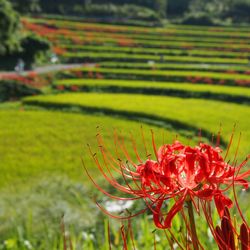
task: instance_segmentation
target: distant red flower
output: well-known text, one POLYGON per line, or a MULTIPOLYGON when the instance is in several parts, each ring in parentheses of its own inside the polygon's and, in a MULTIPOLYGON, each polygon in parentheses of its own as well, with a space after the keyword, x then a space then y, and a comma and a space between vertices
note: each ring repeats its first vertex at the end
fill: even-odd
POLYGON ((63 48, 54 46, 52 49, 55 54, 60 55, 61 55, 67 52, 67 50, 63 48))
POLYGON ((34 71, 30 71, 27 76, 28 78, 33 79, 37 77, 38 77, 38 76, 37 72, 34 71))
MULTIPOLYGON (((249 157, 237 167, 232 166, 225 161, 221 155, 222 150, 218 147, 213 147, 204 143, 200 143, 194 147, 182 145, 178 140, 171 144, 162 145, 157 151, 153 140, 154 149, 156 158, 154 161, 150 157, 145 161, 141 160, 135 148, 135 151, 138 158, 139 164, 134 163, 122 144, 121 146, 127 159, 127 164, 120 160, 116 160, 108 153, 100 140, 99 147, 102 153, 105 163, 105 167, 101 165, 98 160, 95 153, 93 157, 99 169, 109 183, 119 190, 132 196, 129 198, 122 198, 111 195, 98 186, 88 173, 89 176, 98 189, 112 198, 119 199, 144 199, 148 209, 152 211, 155 225, 159 228, 170 228, 172 220, 176 214, 182 210, 183 206, 186 201, 191 201, 198 211, 197 204, 199 200, 206 202, 214 201, 219 214, 222 218, 225 206, 232 207, 233 202, 224 194, 227 188, 235 184, 243 185, 245 189, 248 188, 248 183, 244 178, 250 175, 250 171, 240 175, 238 174, 241 169, 247 162, 249 157), (114 169, 121 174, 126 184, 122 185, 116 181, 111 173, 111 169, 114 169), (166 206, 166 200, 172 199, 176 202, 171 209, 166 213, 163 212, 166 206), (134 169, 131 169, 129 163, 132 165, 134 169), (109 172, 105 172, 105 168, 109 172)), ((118 216, 110 215, 116 217, 118 216)))
POLYGON ((93 71, 89 70, 87 74, 88 78, 93 78, 94 76, 93 71))
POLYGON ((96 78, 99 79, 103 79, 104 78, 102 74, 98 72, 96 72, 96 78))
POLYGON ((71 91, 74 91, 75 92, 79 90, 79 87, 77 85, 73 85, 70 87, 71 91))
POLYGON ((248 226, 243 222, 240 226, 240 231, 238 234, 237 230, 234 225, 235 224, 231 218, 230 215, 229 211, 227 207, 225 207, 223 216, 221 219, 221 226, 216 226, 215 230, 214 231, 215 239, 217 243, 220 250, 234 250, 238 249, 245 250, 249 250, 250 248, 250 231, 248 226))
POLYGON ((78 78, 83 78, 83 72, 79 70, 75 70, 71 72, 78 78))
POLYGON ((65 90, 65 86, 63 85, 59 85, 55 88, 57 88, 57 90, 64 91, 65 90))
POLYGON ((213 82, 213 80, 212 79, 207 77, 208 78, 204 78, 204 82, 208 84, 212 84, 213 82))
POLYGON ((220 85, 224 85, 226 81, 223 79, 222 78, 219 82, 220 85))

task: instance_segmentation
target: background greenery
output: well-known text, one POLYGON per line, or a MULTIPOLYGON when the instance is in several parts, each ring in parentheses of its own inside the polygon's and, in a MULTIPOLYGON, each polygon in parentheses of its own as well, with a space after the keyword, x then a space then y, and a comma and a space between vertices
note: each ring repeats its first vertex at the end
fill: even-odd
POLYGON ((190 24, 205 25, 228 22, 239 23, 249 22, 250 0, 213 0, 209 1, 201 0, 136 0, 133 1, 129 0, 74 0, 73 5, 71 0, 56 1, 40 0, 23 1, 17 0, 11 0, 18 11, 26 14, 31 13, 42 13, 65 14, 71 15, 74 14, 100 18, 106 17, 107 18, 129 19, 154 20, 156 21, 166 17, 172 20, 178 20, 181 22, 190 24))

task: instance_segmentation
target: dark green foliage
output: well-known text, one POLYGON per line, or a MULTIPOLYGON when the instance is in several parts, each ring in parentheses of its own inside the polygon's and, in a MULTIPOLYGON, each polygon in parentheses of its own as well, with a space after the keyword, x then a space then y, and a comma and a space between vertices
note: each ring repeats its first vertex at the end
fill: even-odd
POLYGON ((209 25, 214 23, 218 24, 222 23, 226 20, 230 21, 234 23, 249 22, 250 18, 249 14, 250 12, 250 0, 213 0, 209 1, 199 0, 191 0, 191 1, 188 7, 188 14, 186 18, 184 23, 192 24, 205 25, 209 25))
POLYGON ((13 4, 13 6, 17 11, 25 14, 32 13, 39 13, 41 10, 40 4, 40 0, 21 0, 23 1, 12 0, 13 4))
POLYGON ((155 8, 157 12, 157 14, 158 12, 161 18, 166 18, 167 4, 167 0, 155 0, 155 8))
POLYGON ((13 70, 17 63, 18 59, 23 59, 25 63, 25 69, 29 69, 31 68, 33 63, 37 63, 39 64, 40 62, 47 61, 49 52, 50 52, 50 43, 46 40, 42 38, 32 34, 31 34, 23 38, 20 42, 20 48, 18 51, 14 51, 11 53, 0 57, 0 69, 5 70, 13 70))
POLYGON ((244 22, 249 23, 250 21, 250 1, 248 0, 238 0, 240 1, 235 1, 232 5, 232 6, 226 15, 228 17, 232 18, 232 21, 235 22, 244 22))
POLYGON ((123 18, 145 20, 149 20, 154 21, 159 19, 159 15, 157 15, 157 13, 152 10, 148 8, 130 4, 121 5, 107 4, 93 4, 88 6, 85 10, 85 14, 88 16, 100 17, 101 16, 106 16, 110 18, 115 18, 119 19, 123 18))
POLYGON ((167 11, 167 15, 171 17, 172 16, 181 16, 186 12, 187 12, 189 5, 191 0, 168 0, 167 11))
POLYGON ((41 93, 39 90, 31 87, 26 86, 11 80, 2 80, 4 81, 0 81, 0 102, 19 99, 22 97, 26 96, 33 95, 41 93))
POLYGON ((113 20, 113 22, 117 23, 118 18, 125 20, 137 20, 158 21, 167 17, 175 21, 191 24, 205 25, 214 24, 226 24, 231 22, 238 23, 245 23, 250 21, 249 13, 250 7, 250 0, 212 0, 208 1, 204 0, 74 0, 73 2, 69 0, 11 0, 17 10, 22 13, 27 14, 41 13, 74 16, 98 18, 103 21, 105 19, 113 20))
POLYGON ((0 0, 0 55, 2 55, 10 53, 19 49, 20 49, 20 30, 19 17, 17 13, 13 10, 11 4, 6 0, 0 0))
MULTIPOLYGON (((20 18, 18 14, 13 9, 11 4, 6 0, 0 0, 0 53, 1 59, 0 68, 9 68, 13 69, 16 63, 18 58, 22 58, 26 60, 28 66, 32 64, 36 59, 49 50, 50 46, 47 41, 35 36, 31 35, 24 38, 21 35, 21 31, 20 18)), ((23 9, 27 5, 22 1, 23 9)))
POLYGON ((22 49, 23 50, 22 53, 21 57, 25 59, 25 61, 29 64, 31 64, 36 61, 40 59, 38 58, 41 57, 49 51, 50 47, 50 43, 46 40, 42 38, 32 34, 23 39, 21 43, 22 49))
POLYGON ((46 40, 42 38, 32 34, 31 34, 23 38, 20 42, 20 48, 18 51, 14 51, 11 53, 0 57, 0 69, 5 70, 13 70, 17 63, 18 59, 22 59, 25 63, 25 69, 29 69, 32 68, 32 64, 37 63, 43 62, 48 60, 48 58, 50 50, 50 43, 46 40))
POLYGON ((183 24, 192 25, 202 25, 209 26, 214 25, 213 19, 208 15, 207 14, 202 12, 197 12, 199 13, 190 14, 186 17, 184 19, 182 22, 183 24))

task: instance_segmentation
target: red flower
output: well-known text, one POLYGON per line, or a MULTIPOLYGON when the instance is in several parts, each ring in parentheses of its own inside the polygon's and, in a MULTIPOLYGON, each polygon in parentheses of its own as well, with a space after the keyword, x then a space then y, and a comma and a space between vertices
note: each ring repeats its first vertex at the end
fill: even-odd
POLYGON ((214 199, 218 212, 222 216, 225 205, 231 207, 233 203, 230 199, 223 195, 223 190, 219 190, 221 184, 231 185, 233 178, 235 182, 241 183, 247 187, 247 182, 235 176, 236 169, 225 162, 220 154, 221 153, 221 149, 217 147, 214 148, 210 145, 201 143, 197 146, 193 148, 189 146, 185 146, 177 141, 170 145, 164 145, 157 151, 157 161, 147 160, 146 163, 140 165, 136 168, 141 180, 141 186, 145 193, 152 201, 156 203, 156 208, 154 211, 154 218, 157 227, 164 228, 170 228, 173 216, 182 209, 184 201, 190 199, 194 202, 194 198, 196 197, 203 200, 210 200, 214 199), (176 202, 165 218, 161 218, 164 221, 159 223, 161 214, 161 209, 165 200, 170 198, 175 198, 176 202))
POLYGON ((240 227, 240 231, 238 234, 237 230, 234 225, 235 224, 231 219, 229 211, 227 207, 225 207, 223 216, 221 219, 221 226, 216 226, 216 227, 214 231, 215 239, 217 243, 220 250, 236 250, 234 249, 249 250, 250 248, 250 231, 248 226, 243 222, 240 227))
POLYGON ((194 147, 182 145, 178 140, 171 144, 167 144, 160 147, 157 152, 153 139, 153 143, 156 159, 153 160, 149 157, 144 163, 140 158, 135 148, 135 152, 138 158, 139 164, 133 163, 122 143, 121 148, 127 158, 127 163, 114 159, 106 150, 100 138, 99 143, 99 147, 103 156, 105 168, 100 164, 97 158, 96 154, 92 154, 95 161, 99 169, 109 183, 122 192, 130 194, 133 197, 127 198, 116 197, 108 193, 98 186, 90 176, 88 172, 87 173, 98 189, 112 198, 119 199, 144 199, 148 209, 152 211, 155 224, 158 228, 170 228, 172 220, 177 213, 181 211, 185 202, 190 200, 198 212, 197 202, 201 201, 208 202, 214 200, 217 209, 220 216, 223 216, 225 206, 231 207, 233 202, 223 193, 229 188, 235 184, 239 184, 248 189, 248 183, 244 178, 250 175, 250 171, 240 175, 238 174, 242 167, 247 163, 247 159, 237 167, 231 166, 225 161, 221 155, 222 150, 218 147, 213 147, 204 143, 200 143, 194 147), (112 168, 121 174, 125 182, 124 186, 117 182, 114 178, 111 172, 112 168), (162 213, 169 199, 174 199, 175 203, 167 214, 162 213), (133 171, 130 167, 129 163, 134 167, 133 171), (106 168, 107 172, 103 169, 106 168))
POLYGON ((65 86, 63 85, 59 85, 55 88, 57 88, 57 90, 64 91, 65 90, 65 86))
POLYGON ((71 85, 70 89, 72 90, 70 91, 74 91, 74 92, 79 90, 79 87, 76 85, 71 85))

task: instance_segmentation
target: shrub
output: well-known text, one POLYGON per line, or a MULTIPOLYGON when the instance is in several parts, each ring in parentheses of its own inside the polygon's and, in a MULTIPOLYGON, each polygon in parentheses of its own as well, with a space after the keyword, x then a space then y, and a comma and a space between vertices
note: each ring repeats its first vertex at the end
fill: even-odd
POLYGON ((250 2, 248 1, 242 0, 238 0, 240 1, 234 2, 232 8, 228 11, 229 12, 225 15, 232 18, 233 22, 250 22, 250 14, 249 16, 250 10, 250 2))
POLYGON ((154 21, 159 20, 159 18, 158 14, 154 11, 148 8, 135 5, 131 4, 118 5, 110 4, 92 4, 88 6, 87 6, 85 10, 85 14, 88 16, 96 16, 101 17, 105 16, 111 18, 118 18, 122 17, 125 19, 134 19, 147 20, 154 21))
POLYGON ((214 23, 211 17, 206 14, 201 12, 201 13, 188 14, 184 19, 182 22, 183 24, 192 25, 202 25, 207 26, 214 25, 214 23))
POLYGON ((29 86, 18 83, 16 81, 10 80, 2 80, 4 81, 0 81, 0 102, 8 101, 9 100, 18 99, 22 97, 32 95, 39 94, 40 92, 40 90, 33 88, 29 87, 29 86))
POLYGON ((12 6, 8 1, 4 0, 0 0, 0 55, 5 55, 18 50, 20 49, 20 32, 19 17, 17 13, 12 9, 12 6))
POLYGON ((49 42, 46 40, 33 34, 26 36, 21 42, 22 50, 20 57, 24 58, 29 69, 31 65, 31 64, 35 62, 39 62, 38 63, 44 60, 49 51, 51 46, 49 42))

